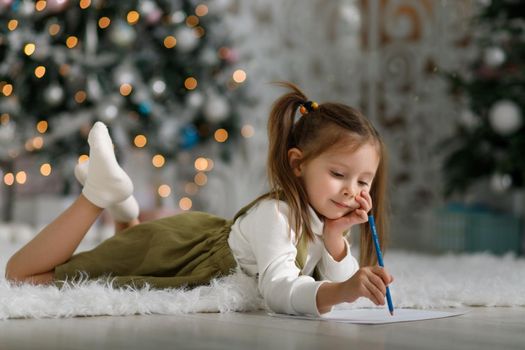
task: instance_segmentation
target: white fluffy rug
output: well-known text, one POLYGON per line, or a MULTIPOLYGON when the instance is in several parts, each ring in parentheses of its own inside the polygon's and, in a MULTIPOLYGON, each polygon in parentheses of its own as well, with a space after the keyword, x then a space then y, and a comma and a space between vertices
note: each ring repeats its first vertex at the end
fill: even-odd
MULTIPOLYGON (((264 308, 264 304, 257 291, 255 281, 241 273, 213 281, 211 285, 190 290, 152 290, 112 289, 100 281, 84 281, 73 288, 69 287, 62 288, 24 285, 18 286, 11 285, 2 277, 0 281, 0 319, 17 318, 51 318, 96 315, 171 314, 206 312, 250 311, 264 308)), ((510 255, 499 257, 487 254, 434 256, 392 251, 385 256, 385 264, 396 279, 391 288, 395 306, 401 308, 432 308, 474 306, 525 306, 525 259, 514 257, 510 255)), ((5 263, 16 247, 7 247, 3 244, 0 250, 0 268, 4 269, 5 263)), ((374 307, 371 302, 363 298, 352 304, 340 304, 336 308, 374 307)))

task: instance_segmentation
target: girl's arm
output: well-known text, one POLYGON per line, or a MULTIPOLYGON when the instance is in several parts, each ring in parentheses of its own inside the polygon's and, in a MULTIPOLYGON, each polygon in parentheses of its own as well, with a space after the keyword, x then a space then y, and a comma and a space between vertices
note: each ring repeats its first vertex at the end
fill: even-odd
POLYGON ((317 264, 316 269, 319 275, 318 278, 323 281, 341 282, 345 281, 353 275, 359 268, 359 264, 352 254, 350 248, 350 244, 347 239, 341 237, 340 239, 343 246, 343 252, 341 258, 334 256, 326 245, 327 243, 325 239, 324 248, 321 255, 321 258, 317 264))
POLYGON ((340 235, 336 235, 328 236, 324 235, 323 239, 324 245, 327 251, 328 251, 335 261, 340 262, 346 255, 346 246, 344 240, 345 240, 342 234, 338 234, 340 235))
POLYGON ((331 282, 325 282, 318 289, 316 297, 317 307, 320 314, 323 314, 331 311, 332 306, 343 302, 341 290, 341 283, 331 282))
POLYGON ((318 310, 321 314, 329 312, 334 305, 344 302, 353 302, 360 297, 365 297, 369 299, 377 305, 385 305, 386 286, 392 282, 393 278, 384 268, 377 266, 370 266, 359 269, 351 278, 343 282, 325 282, 317 289, 316 301, 318 310))

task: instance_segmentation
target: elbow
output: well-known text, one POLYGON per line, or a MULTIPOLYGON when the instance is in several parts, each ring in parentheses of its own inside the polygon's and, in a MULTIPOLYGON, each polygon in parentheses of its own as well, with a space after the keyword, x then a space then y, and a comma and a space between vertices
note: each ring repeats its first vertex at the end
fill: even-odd
POLYGON ((319 315, 320 314, 322 315, 328 313, 332 311, 332 307, 319 308, 318 306, 319 315))
POLYGON ((10 261, 9 261, 6 266, 5 271, 5 276, 4 276, 7 281, 13 281, 13 272, 11 266, 10 261))
POLYGON ((283 287, 278 287, 274 285, 270 284, 260 284, 259 289, 259 294, 263 297, 264 303, 267 309, 274 313, 289 314, 297 314, 293 308, 290 303, 290 292, 287 288, 283 287))
POLYGON ((24 278, 16 269, 16 265, 15 267, 13 263, 11 258, 7 263, 6 265, 5 272, 5 279, 10 282, 17 282, 23 280, 24 278))

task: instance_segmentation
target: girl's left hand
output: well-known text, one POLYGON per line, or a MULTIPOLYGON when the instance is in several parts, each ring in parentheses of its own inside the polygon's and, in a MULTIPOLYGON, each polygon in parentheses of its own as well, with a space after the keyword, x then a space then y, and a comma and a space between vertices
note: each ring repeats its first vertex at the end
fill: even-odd
POLYGON ((355 200, 360 206, 354 210, 342 217, 337 219, 329 219, 325 218, 324 225, 323 236, 341 235, 344 233, 354 225, 364 223, 368 221, 368 213, 372 207, 372 200, 368 192, 363 191, 356 196, 355 200))

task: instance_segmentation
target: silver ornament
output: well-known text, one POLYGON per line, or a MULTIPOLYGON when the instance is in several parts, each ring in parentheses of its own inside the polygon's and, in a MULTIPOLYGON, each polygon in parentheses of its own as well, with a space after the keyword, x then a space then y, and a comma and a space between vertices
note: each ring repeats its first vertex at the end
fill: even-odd
POLYGON ((499 47, 490 47, 485 50, 483 55, 483 59, 486 64, 491 67, 496 67, 502 64, 505 60, 505 52, 499 47))
POLYGON ((203 94, 198 91, 192 91, 194 92, 190 92, 187 96, 187 102, 191 107, 198 108, 202 106, 204 99, 203 94))
POLYGON ((130 64, 125 63, 117 68, 114 73, 114 77, 113 75, 114 80, 117 85, 128 84, 134 85, 136 81, 137 74, 130 64))
POLYGON ((216 51, 210 48, 206 48, 206 49, 202 51, 201 56, 200 58, 203 63, 209 66, 217 64, 219 60, 216 51))
POLYGON ((154 1, 153 1, 145 0, 147 1, 143 1, 139 2, 139 11, 143 16, 146 20, 147 23, 153 24, 159 21, 162 16, 162 12, 159 8, 154 1))
POLYGON ((166 85, 165 81, 160 78, 155 78, 150 82, 150 86, 154 96, 159 97, 163 96, 166 90, 166 85))
POLYGON ((64 96, 64 91, 62 87, 60 85, 56 84, 51 84, 44 93, 44 97, 46 102, 51 106, 56 106, 60 104, 63 100, 64 96))
POLYGON ((179 122, 175 119, 171 118, 163 122, 163 127, 159 131, 159 140, 162 145, 169 149, 176 146, 178 138, 177 134, 179 127, 179 122))
POLYGON ((125 22, 121 20, 114 25, 110 35, 112 41, 116 44, 122 47, 128 47, 136 38, 136 33, 133 27, 132 27, 125 22))
POLYGON ((19 8, 19 12, 24 16, 29 16, 33 14, 35 10, 35 6, 33 1, 30 1, 24 0, 22 3, 19 8))
POLYGON ((98 80, 97 76, 93 75, 90 75, 87 80, 87 91, 88 95, 92 101, 99 101, 103 96, 102 88, 99 81, 98 80))
POLYGON ((183 52, 188 52, 194 49, 198 44, 198 38, 194 30, 186 27, 179 27, 175 32, 175 37, 177 41, 176 48, 183 52))
POLYGON ((213 123, 216 122, 220 122, 224 120, 228 116, 230 109, 228 102, 223 98, 215 94, 210 94, 207 99, 204 108, 204 113, 208 121, 213 123))
POLYGON ((510 175, 508 174, 504 174, 496 173, 494 174, 493 174, 490 181, 491 185, 491 187, 495 192, 500 193, 507 192, 505 191, 509 190, 512 185, 512 179, 510 175))
POLYGON ((157 8, 156 4, 152 1, 146 0, 147 1, 143 1, 139 2, 139 11, 142 15, 146 16, 148 15, 157 9, 157 8))
POLYGON ((11 121, 11 122, 4 124, 0 124, 0 144, 8 146, 7 145, 14 139, 16 130, 15 123, 11 121))
POLYGON ((170 18, 172 23, 175 24, 179 24, 183 22, 186 18, 186 14, 182 11, 175 11, 171 16, 170 18))
POLYGON ((494 104, 491 108, 489 112, 489 120, 492 127, 496 132, 502 135, 509 135, 515 132, 522 126, 523 122, 521 111, 518 105, 514 102, 510 100, 500 100, 494 104))
POLYGON ((102 103, 98 106, 97 111, 98 111, 97 115, 97 119, 109 124, 116 119, 119 113, 119 110, 116 104, 108 103, 102 103))
POLYGON ((477 128, 480 124, 480 120, 471 110, 467 109, 468 110, 464 110, 461 112, 459 120, 460 124, 467 128, 468 130, 472 130, 477 128))
POLYGON ((110 123, 116 119, 117 119, 119 115, 125 100, 120 94, 116 94, 107 98, 100 102, 97 106, 97 114, 96 119, 99 119, 104 122, 110 123))

